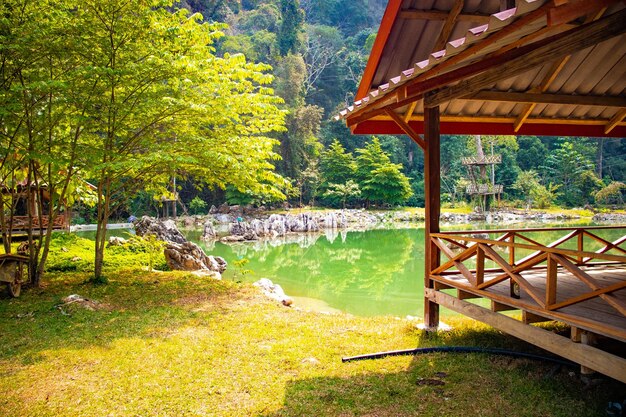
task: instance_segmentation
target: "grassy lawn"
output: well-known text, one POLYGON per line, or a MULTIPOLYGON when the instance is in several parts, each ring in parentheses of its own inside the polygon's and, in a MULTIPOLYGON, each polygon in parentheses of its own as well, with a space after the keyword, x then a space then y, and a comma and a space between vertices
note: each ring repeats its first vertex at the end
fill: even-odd
POLYGON ((414 357, 398 357, 341 364, 341 357, 385 350, 438 345, 464 345, 502 347, 532 352, 532 348, 465 318, 445 320, 456 330, 433 336, 426 336, 408 321, 391 317, 367 318, 307 312, 285 307, 264 298, 250 285, 211 280, 184 273, 153 273, 130 269, 108 274, 108 285, 87 284, 88 273, 74 272, 48 274, 45 288, 26 290, 20 299, 0 298, 0 416, 201 416, 603 416, 607 401, 625 399, 625 386, 609 379, 596 386, 587 387, 566 368, 557 369, 552 364, 481 354, 432 354, 414 357), (59 307, 62 297, 75 293, 101 302, 94 311, 75 304, 59 307))

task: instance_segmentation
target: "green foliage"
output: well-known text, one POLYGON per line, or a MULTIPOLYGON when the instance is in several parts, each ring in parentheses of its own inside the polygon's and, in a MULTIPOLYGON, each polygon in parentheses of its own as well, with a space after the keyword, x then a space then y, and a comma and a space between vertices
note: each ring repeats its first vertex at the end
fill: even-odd
POLYGON ((343 146, 335 139, 327 149, 321 153, 320 162, 320 167, 322 174, 323 187, 328 187, 328 184, 343 184, 344 183, 353 177, 356 171, 356 164, 352 154, 347 152, 343 146))
POLYGON ((368 201, 391 204, 399 204, 403 203, 413 194, 407 177, 401 171, 401 165, 392 163, 387 153, 382 150, 381 144, 378 138, 374 138, 365 147, 357 150, 358 155, 356 159, 356 176, 361 192, 361 196, 368 201))
POLYGON ((595 194, 595 199, 596 203, 603 205, 620 204, 620 205, 624 204, 624 199, 623 194, 626 189, 626 184, 620 182, 614 181, 609 184, 600 190, 595 194))
POLYGON ((326 190, 324 194, 325 197, 332 201, 336 199, 342 203, 342 207, 345 209, 347 201, 358 198, 360 195, 360 189, 358 184, 352 180, 349 180, 342 184, 331 183, 327 185, 326 190))
POLYGON ((238 278, 242 278, 247 275, 252 273, 253 275, 254 271, 245 268, 246 266, 250 261, 250 260, 246 258, 242 258, 232 262, 233 267, 234 265, 235 271, 232 277, 236 280, 238 278))
POLYGON ((560 186, 550 183, 547 187, 543 185, 539 185, 539 186, 531 190, 530 194, 530 198, 533 202, 533 205, 537 208, 541 209, 545 209, 551 207, 559 195, 558 191, 560 186))
POLYGON ((597 175, 593 170, 589 169, 582 172, 578 178, 576 179, 575 184, 579 191, 580 195, 580 199, 577 204, 578 206, 590 204, 594 202, 594 196, 604 185, 597 175))
POLYGON ((285 102, 289 106, 297 107, 303 104, 304 83, 306 79, 306 65, 302 56, 298 54, 289 54, 280 58, 277 64, 275 72, 276 76, 276 92, 285 102))
POLYGON ((370 177, 363 182, 361 194, 368 200, 381 203, 395 205, 404 203, 412 194, 412 190, 410 186, 408 178, 400 171, 401 165, 388 163, 372 171, 370 177))
POLYGON ((205 212, 207 207, 207 203, 204 201, 198 196, 195 196, 189 204, 189 210, 191 214, 201 214, 205 212))
POLYGON ((163 256, 163 250, 166 246, 166 242, 159 240, 154 234, 149 234, 142 236, 132 235, 125 244, 134 251, 146 253, 148 259, 147 266, 149 271, 153 271, 155 264, 159 259, 159 255, 163 256))
POLYGON ((519 149, 516 155, 517 164, 519 165, 520 169, 525 171, 532 170, 537 171, 542 164, 548 154, 548 148, 542 143, 540 139, 535 136, 519 136, 518 141, 519 149))
MULTIPOLYGON (((202 17, 159 0, 89 0, 85 1, 47 0, 37 3, 14 0, 2 3, 2 33, 6 34, 0 47, 5 64, 2 74, 13 78, 2 80, 0 103, 3 131, 9 132, 0 139, 11 143, 7 148, 29 166, 51 173, 61 173, 60 179, 44 178, 54 196, 59 189, 66 197, 80 194, 80 189, 71 182, 79 173, 97 186, 97 237, 95 275, 100 275, 105 242, 105 227, 110 216, 141 190, 159 196, 175 192, 170 186, 172 176, 193 177, 199 185, 224 189, 227 185, 276 199, 285 198, 282 189, 286 181, 276 173, 272 161, 278 158, 273 148, 278 142, 270 136, 284 129, 284 112, 277 108, 282 102, 269 87, 273 80, 268 65, 249 63, 242 54, 214 55, 214 44, 223 34, 224 25, 203 23, 202 17)), ((216 2, 214 7, 221 8, 225 2, 216 2)))
POLYGON ((300 6, 299 0, 280 0, 281 22, 278 35, 278 43, 279 53, 284 56, 290 53, 298 53, 301 45, 301 37, 302 27, 304 20, 304 13, 300 6))
POLYGON ((381 146, 380 140, 375 136, 371 141, 366 144, 365 147, 356 150, 358 155, 356 159, 356 178, 360 185, 370 178, 372 172, 380 167, 391 163, 390 159, 387 153, 384 152, 381 146))
POLYGON ((583 173, 590 171, 592 167, 592 163, 582 154, 575 150, 573 143, 565 141, 558 149, 549 154, 543 167, 545 174, 545 178, 548 178, 558 186, 560 191, 559 201, 564 204, 571 207, 584 204, 582 197, 583 187, 589 189, 595 187, 584 183, 584 178, 583 173))
POLYGON ((301 175, 302 171, 306 169, 312 161, 318 159, 322 146, 319 142, 317 135, 319 131, 319 126, 322 116, 323 110, 316 106, 305 105, 294 108, 287 117, 286 123, 289 130, 281 136, 281 155, 283 156, 282 167, 282 171, 291 178, 298 179, 301 175))
POLYGON ((538 173, 532 170, 520 172, 512 188, 518 190, 523 196, 526 202, 527 208, 531 208, 533 199, 531 196, 542 186, 539 181, 538 173))
POLYGON ((255 197, 252 193, 239 191, 238 189, 231 186, 228 186, 225 192, 226 202, 230 205, 240 205, 244 206, 254 203, 255 197))

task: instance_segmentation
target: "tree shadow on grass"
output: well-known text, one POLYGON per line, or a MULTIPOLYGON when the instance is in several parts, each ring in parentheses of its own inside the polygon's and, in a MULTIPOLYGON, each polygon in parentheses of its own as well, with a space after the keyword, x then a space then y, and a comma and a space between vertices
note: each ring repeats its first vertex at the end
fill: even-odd
MULTIPOLYGON (((291 381, 286 386, 283 407, 276 412, 263 417, 296 416, 515 416, 586 416, 605 416, 606 402, 620 400, 626 396, 626 385, 605 377, 595 386, 585 385, 579 378, 578 369, 535 360, 482 353, 431 353, 405 357, 388 357, 376 360, 378 366, 374 367, 361 361, 342 364, 354 375, 347 377, 319 377, 291 381), (403 372, 384 372, 391 362, 405 360, 409 364, 403 372)), ((456 346, 486 346, 546 355, 540 349, 491 329, 442 333, 423 339, 420 347, 441 345, 456 346)))
POLYGON ((173 329, 181 327, 194 320, 197 315, 192 311, 199 306, 219 309, 225 299, 230 301, 239 296, 239 289, 233 284, 198 277, 188 274, 162 274, 137 270, 128 270, 111 276, 110 282, 103 286, 87 282, 90 274, 59 274, 45 284, 45 288, 30 288, 19 298, 13 299, 4 294, 0 296, 0 360, 16 359, 23 365, 31 365, 43 359, 41 352, 59 349, 83 349, 96 346, 107 347, 117 339, 137 337, 141 338, 162 337, 154 329, 173 329), (70 294, 78 294, 98 303, 94 310, 86 309, 77 304, 64 304, 62 300, 70 294))

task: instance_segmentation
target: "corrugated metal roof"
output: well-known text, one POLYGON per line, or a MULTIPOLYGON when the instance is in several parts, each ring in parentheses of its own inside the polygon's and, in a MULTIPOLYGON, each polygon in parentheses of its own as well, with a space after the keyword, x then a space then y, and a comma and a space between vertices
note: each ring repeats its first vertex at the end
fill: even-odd
MULTIPOLYGON (((581 24, 588 16, 584 16, 563 25, 549 28, 544 8, 553 7, 548 0, 517 0, 515 8, 499 12, 500 0, 465 0, 461 13, 465 17, 456 20, 444 51, 432 51, 440 35, 444 17, 418 18, 427 12, 451 10, 456 0, 404 0, 395 4, 394 20, 377 62, 368 62, 368 66, 376 66, 370 80, 363 78, 362 83, 369 84, 370 92, 340 113, 340 117, 349 118, 362 113, 364 108, 371 109, 382 107, 399 87, 465 66, 522 43, 527 37, 532 38, 528 43, 536 42, 581 24), (502 38, 470 56, 464 56, 469 48, 481 47, 494 35, 502 38), (486 24, 474 23, 469 20, 474 13, 482 14, 476 19, 484 21, 486 15, 490 15, 486 24), (516 29, 522 19, 529 20, 530 16, 538 17, 516 29), (442 64, 450 66, 441 72, 442 64), (414 18, 407 18, 411 12, 414 18)), ((620 35, 586 49, 572 54, 544 91, 553 94, 584 95, 624 97, 626 89, 626 35, 620 35)), ((517 118, 529 105, 506 102, 496 102, 463 98, 453 100, 440 107, 442 118, 451 120, 457 118, 493 119, 502 118, 506 124, 517 118)), ((537 119, 564 119, 564 123, 575 121, 597 121, 599 125, 612 119, 622 108, 584 105, 535 104, 526 123, 536 123, 537 119)), ((539 86, 551 69, 553 61, 496 83, 485 90, 504 92, 527 92, 539 86)), ((615 2, 593 18, 610 15, 625 8, 623 2, 615 2)), ((420 121, 424 106, 420 100, 414 110, 412 120, 420 121)), ((403 114, 409 106, 394 109, 403 114)))

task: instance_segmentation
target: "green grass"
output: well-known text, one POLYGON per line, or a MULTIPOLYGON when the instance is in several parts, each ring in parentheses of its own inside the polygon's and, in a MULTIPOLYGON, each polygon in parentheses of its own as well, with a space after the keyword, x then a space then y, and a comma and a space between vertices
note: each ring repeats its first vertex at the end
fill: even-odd
POLYGON ((606 401, 624 399, 624 386, 610 380, 589 389, 566 369, 556 370, 551 364, 482 354, 433 354, 414 357, 398 357, 342 364, 340 357, 385 350, 442 345, 492 346, 532 351, 531 347, 470 320, 457 317, 448 321, 455 330, 428 337, 407 320, 390 317, 364 318, 308 312, 281 306, 262 297, 253 286, 207 279, 180 272, 148 272, 137 268, 108 273, 109 285, 88 284, 89 273, 49 273, 45 288, 29 289, 18 299, 0 298, 0 415, 7 416, 202 416, 603 416, 606 401), (58 308, 62 298, 73 292, 100 302, 100 308, 91 312, 74 304, 58 308), (442 380, 445 385, 428 385, 429 380, 442 380))

